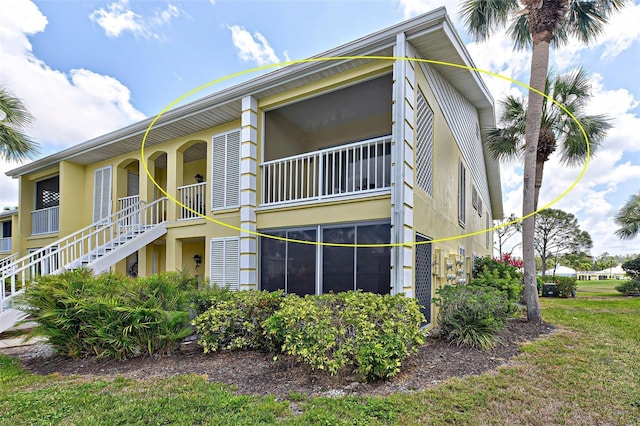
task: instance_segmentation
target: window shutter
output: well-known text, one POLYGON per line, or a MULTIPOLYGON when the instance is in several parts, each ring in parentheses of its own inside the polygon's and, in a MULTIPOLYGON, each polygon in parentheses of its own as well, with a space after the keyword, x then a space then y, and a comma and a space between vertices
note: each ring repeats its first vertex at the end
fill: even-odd
POLYGON ((217 135, 213 137, 212 172, 212 210, 239 206, 240 195, 239 193, 240 179, 240 131, 237 130, 223 134, 217 135))
POLYGON ((433 113, 422 92, 418 89, 417 104, 417 131, 416 152, 417 156, 416 169, 416 178, 418 186, 424 190, 427 194, 432 195, 433 165, 433 113))
POLYGON ((111 190, 111 166, 99 169, 94 172, 94 198, 93 223, 98 222, 108 217, 110 212, 111 190))
POLYGON ((458 190, 459 204, 459 209, 458 213, 459 223, 464 226, 466 219, 466 170, 461 159, 459 162, 459 186, 458 190))
POLYGON ((238 130, 227 134, 227 141, 226 170, 227 174, 226 185, 226 198, 225 196, 226 207, 238 206, 240 203, 240 131, 238 130))
POLYGON ((232 290, 236 291, 239 290, 239 238, 235 237, 229 238, 217 238, 211 239, 210 262, 210 282, 214 285, 223 288, 228 286, 232 290))

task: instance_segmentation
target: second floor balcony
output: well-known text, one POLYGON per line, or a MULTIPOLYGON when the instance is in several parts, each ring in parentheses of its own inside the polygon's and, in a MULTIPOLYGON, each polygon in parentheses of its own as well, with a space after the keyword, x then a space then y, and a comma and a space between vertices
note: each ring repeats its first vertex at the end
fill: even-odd
POLYGON ((10 237, 3 237, 1 238, 0 239, 0 253, 8 253, 12 252, 12 238, 10 237))
POLYGON ((261 204, 267 206, 280 205, 299 202, 330 199, 359 194, 382 192, 389 190, 391 183, 391 136, 381 137, 265 162, 261 164, 262 172, 262 195, 261 204))
POLYGON ((59 221, 60 217, 59 210, 59 206, 45 208, 31 211, 32 221, 32 235, 37 235, 53 233, 57 233, 59 230, 59 221))

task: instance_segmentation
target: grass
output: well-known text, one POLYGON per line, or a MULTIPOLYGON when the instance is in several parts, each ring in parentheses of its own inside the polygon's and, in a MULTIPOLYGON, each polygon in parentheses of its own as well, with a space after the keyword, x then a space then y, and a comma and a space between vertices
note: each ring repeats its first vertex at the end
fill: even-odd
POLYGON ((547 338, 525 345, 522 354, 508 365, 488 374, 449 380, 431 390, 407 395, 399 394, 384 398, 376 397, 315 398, 292 393, 287 400, 277 400, 273 397, 253 397, 234 394, 226 386, 208 383, 205 378, 195 375, 152 381, 141 381, 119 378, 113 381, 89 381, 79 377, 36 376, 26 373, 11 358, 0 356, 0 425, 43 424, 89 424, 93 425, 132 424, 296 424, 347 424, 351 425, 402 424, 636 424, 640 415, 640 299, 619 296, 613 289, 617 282, 579 282, 577 299, 541 298, 545 320, 558 326, 559 330, 547 338))
POLYGON ((603 297, 620 296, 620 293, 615 290, 615 287, 619 285, 624 281, 620 280, 595 280, 593 281, 578 281, 577 294, 578 296, 595 297, 603 297))

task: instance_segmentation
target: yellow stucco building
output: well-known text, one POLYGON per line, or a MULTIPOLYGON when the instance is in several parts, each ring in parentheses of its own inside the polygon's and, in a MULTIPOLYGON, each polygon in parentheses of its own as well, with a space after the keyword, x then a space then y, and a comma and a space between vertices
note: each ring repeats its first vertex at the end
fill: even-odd
POLYGON ((474 257, 492 254, 491 232, 464 237, 459 236, 490 228, 493 219, 503 216, 498 164, 488 154, 483 143, 483 131, 494 126, 494 102, 479 72, 418 61, 422 59, 474 66, 443 7, 320 54, 316 58, 339 57, 344 59, 312 61, 291 65, 168 111, 153 126, 141 151, 143 137, 154 117, 99 137, 7 172, 20 183, 19 214, 13 216, 11 240, 19 258, 0 271, 8 283, 3 290, 3 302, 32 276, 85 265, 97 272, 110 270, 142 276, 185 268, 212 283, 239 289, 280 289, 301 294, 360 289, 382 293, 403 293, 424 303, 428 321, 432 320, 431 299, 439 285, 466 282, 474 257))

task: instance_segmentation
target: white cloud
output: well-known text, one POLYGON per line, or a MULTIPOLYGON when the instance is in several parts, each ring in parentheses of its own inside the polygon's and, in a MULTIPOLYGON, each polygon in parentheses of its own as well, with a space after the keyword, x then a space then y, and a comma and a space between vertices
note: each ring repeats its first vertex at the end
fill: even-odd
POLYGON ((182 11, 174 5, 168 4, 166 9, 156 11, 152 17, 145 17, 133 11, 129 6, 129 0, 120 0, 110 3, 106 8, 101 8, 94 11, 88 17, 103 29, 108 37, 118 37, 124 33, 130 32, 137 37, 160 39, 161 35, 156 30, 161 27, 170 23, 172 19, 181 15, 182 11))
MULTIPOLYGON (((48 21, 31 0, 14 0, 11 9, 0 15, 0 37, 2 44, 0 51, 0 62, 2 66, 2 84, 10 89, 17 97, 21 98, 35 118, 35 122, 28 132, 35 140, 41 143, 44 154, 60 150, 142 119, 144 115, 130 103, 130 90, 114 78, 84 69, 76 69, 66 73, 53 69, 33 54, 28 36, 44 31, 48 21)), ((3 174, 19 165, 0 162, 0 206, 15 205, 17 198, 17 183, 3 174)))
MULTIPOLYGON (((405 19, 425 13, 445 5, 441 0, 399 0, 398 2, 400 8, 403 12, 405 19)), ((447 7, 447 13, 453 18, 457 17, 458 12, 457 8, 447 7)), ((451 6, 450 4, 445 6, 451 6)))
POLYGON ((628 5, 621 11, 612 15, 609 22, 606 26, 604 32, 597 40, 597 44, 605 47, 602 58, 616 56, 629 47, 635 42, 640 42, 640 27, 638 23, 640 20, 640 3, 633 3, 628 5))
POLYGON ((259 65, 271 64, 281 62, 266 38, 260 33, 256 31, 253 35, 243 27, 238 25, 234 25, 227 28, 231 31, 233 45, 238 49, 238 54, 241 60, 248 62, 254 61, 259 65))

